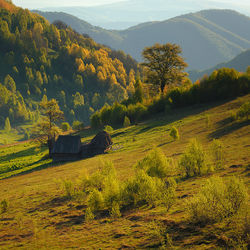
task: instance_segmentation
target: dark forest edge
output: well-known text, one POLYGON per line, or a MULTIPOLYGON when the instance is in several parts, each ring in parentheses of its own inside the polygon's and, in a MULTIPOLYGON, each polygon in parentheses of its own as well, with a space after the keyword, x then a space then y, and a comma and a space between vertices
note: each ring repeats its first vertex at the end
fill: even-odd
POLYGON ((136 123, 154 116, 156 114, 165 112, 166 114, 174 109, 198 104, 221 101, 223 100, 230 99, 247 94, 250 90, 250 66, 245 73, 240 73, 233 69, 223 68, 216 70, 209 76, 205 76, 200 80, 196 81, 193 85, 190 81, 186 81, 180 86, 172 87, 163 93, 160 93, 154 97, 148 98, 144 98, 147 93, 143 93, 142 83, 138 80, 135 86, 136 90, 134 95, 129 99, 120 104, 116 103, 112 106, 105 106, 91 117, 91 126, 94 128, 100 128, 106 125, 117 126, 122 126, 125 118, 128 117, 132 123, 136 123))

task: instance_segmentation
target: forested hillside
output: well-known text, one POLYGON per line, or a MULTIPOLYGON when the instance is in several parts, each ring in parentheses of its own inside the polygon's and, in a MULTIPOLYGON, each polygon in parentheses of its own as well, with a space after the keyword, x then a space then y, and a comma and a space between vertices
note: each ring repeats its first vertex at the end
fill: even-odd
POLYGON ((34 111, 38 108, 38 104, 45 94, 48 98, 56 98, 65 114, 66 120, 71 122, 78 120, 88 123, 90 115, 97 109, 101 107, 106 103, 111 104, 116 101, 121 101, 133 92, 133 85, 135 81, 135 72, 137 69, 137 64, 131 57, 126 55, 122 52, 117 52, 95 42, 91 38, 79 34, 63 23, 58 22, 54 25, 49 22, 39 15, 17 7, 12 4, 2 0, 0 0, 0 84, 1 91, 0 106, 0 122, 3 126, 3 121, 9 116, 11 123, 23 122, 32 119, 32 114, 29 110, 34 111))
POLYGON ((235 11, 229 10, 205 10, 180 16, 160 22, 153 22, 143 23, 125 30, 118 31, 110 30, 106 30, 92 25, 86 22, 68 14, 56 12, 38 12, 52 22, 56 20, 61 20, 70 25, 80 33, 88 34, 99 43, 105 44, 113 48, 122 50, 129 54, 139 61, 142 61, 141 54, 144 47, 153 45, 155 43, 167 43, 167 42, 179 44, 183 50, 183 56, 189 65, 189 70, 203 70, 212 67, 217 64, 230 60, 243 51, 250 48, 250 35, 249 30, 250 22, 250 18, 235 11))

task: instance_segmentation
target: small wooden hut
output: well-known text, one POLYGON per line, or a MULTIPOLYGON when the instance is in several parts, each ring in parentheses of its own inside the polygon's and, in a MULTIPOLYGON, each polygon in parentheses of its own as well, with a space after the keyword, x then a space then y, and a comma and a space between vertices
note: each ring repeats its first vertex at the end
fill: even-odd
POLYGON ((52 159, 55 161, 68 161, 77 160, 81 158, 81 140, 80 136, 72 136, 68 135, 66 136, 62 136, 60 135, 56 141, 53 147, 52 152, 52 159))
POLYGON ((98 154, 102 154, 110 150, 113 144, 111 137, 106 131, 101 131, 103 132, 99 132, 91 141, 91 142, 82 146, 82 157, 88 157, 93 156, 98 154))

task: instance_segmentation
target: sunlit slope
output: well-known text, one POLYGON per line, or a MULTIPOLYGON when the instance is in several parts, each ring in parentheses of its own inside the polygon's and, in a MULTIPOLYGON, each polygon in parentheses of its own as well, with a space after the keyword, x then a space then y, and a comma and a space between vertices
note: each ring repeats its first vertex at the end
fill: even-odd
MULTIPOLYGON (((119 177, 124 180, 134 174, 133 166, 138 160, 143 158, 154 146, 161 148, 167 157, 171 157, 177 163, 191 138, 197 138, 202 144, 207 153, 214 138, 220 139, 225 147, 225 169, 211 175, 226 177, 232 175, 240 176, 248 185, 249 146, 249 121, 230 122, 231 112, 237 111, 241 104, 250 99, 249 95, 224 103, 219 103, 209 106, 199 106, 176 110, 171 114, 163 114, 152 120, 130 127, 116 130, 111 134, 115 145, 110 153, 79 161, 54 165, 41 164, 38 171, 6 179, 0 181, 0 190, 1 200, 6 199, 9 205, 7 212, 1 215, 0 224, 0 247, 5 248, 39 248, 44 247, 58 249, 73 247, 80 248, 142 248, 159 246, 159 237, 154 236, 157 228, 153 221, 159 222, 166 228, 173 241, 173 245, 180 248, 190 248, 195 249, 222 246, 220 236, 222 232, 226 234, 228 229, 221 224, 204 227, 193 227, 187 223, 187 212, 185 208, 185 202, 197 192, 208 176, 193 178, 179 182, 177 189, 177 201, 169 212, 159 207, 142 207, 138 209, 125 211, 120 219, 112 219, 107 214, 91 222, 84 222, 84 215, 85 205, 84 200, 67 200, 61 188, 61 180, 70 180, 74 182, 85 172, 91 173, 96 171, 101 165, 100 160, 109 160, 113 161, 119 177), (174 142, 170 137, 168 132, 173 125, 179 129, 180 139, 174 142)), ((27 156, 34 157, 30 165, 42 159, 41 155, 47 151, 41 151, 33 144, 26 144, 12 147, 7 149, 3 148, 0 149, 6 155, 12 151, 16 152, 10 160, 16 162, 27 156)), ((85 142, 93 137, 94 133, 87 131, 81 133, 85 142)))

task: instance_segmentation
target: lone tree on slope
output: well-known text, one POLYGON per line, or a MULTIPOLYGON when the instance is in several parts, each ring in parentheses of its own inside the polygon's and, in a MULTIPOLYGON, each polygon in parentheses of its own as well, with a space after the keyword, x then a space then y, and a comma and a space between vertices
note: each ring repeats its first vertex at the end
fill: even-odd
POLYGON ((182 78, 186 76, 186 73, 182 71, 189 65, 183 61, 185 60, 179 55, 182 51, 179 45, 168 43, 163 45, 156 43, 154 46, 145 48, 142 53, 145 62, 141 64, 145 67, 146 81, 159 86, 162 94, 166 85, 174 84, 181 81, 182 78))

